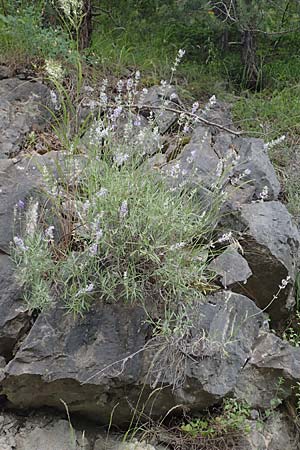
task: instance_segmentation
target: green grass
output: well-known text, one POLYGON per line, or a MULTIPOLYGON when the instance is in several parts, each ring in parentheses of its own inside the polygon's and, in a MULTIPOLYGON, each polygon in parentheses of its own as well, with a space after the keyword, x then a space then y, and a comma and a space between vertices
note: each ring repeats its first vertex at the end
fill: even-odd
POLYGON ((300 84, 296 84, 279 90, 268 91, 266 90, 260 93, 247 93, 236 101, 233 107, 233 116, 235 121, 243 130, 248 131, 252 134, 263 138, 268 141, 274 139, 283 134, 300 134, 300 84))

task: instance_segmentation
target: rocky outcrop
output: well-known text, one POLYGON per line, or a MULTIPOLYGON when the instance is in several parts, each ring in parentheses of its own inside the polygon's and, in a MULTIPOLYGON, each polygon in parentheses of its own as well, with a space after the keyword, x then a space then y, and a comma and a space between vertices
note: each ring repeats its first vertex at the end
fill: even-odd
MULTIPOLYGON (((239 392, 245 368, 254 363, 256 347, 260 341, 259 333, 266 325, 262 314, 252 301, 243 296, 229 292, 222 292, 209 297, 202 303, 196 302, 187 313, 186 319, 190 326, 188 335, 181 339, 163 340, 149 339, 149 327, 144 324, 145 318, 143 308, 96 304, 82 319, 63 314, 63 310, 56 305, 51 312, 40 315, 12 361, 5 368, 6 377, 2 384, 2 392, 14 407, 24 408, 48 406, 63 409, 61 398, 66 402, 71 413, 79 413, 103 423, 108 423, 112 409, 114 409, 114 423, 124 424, 130 416, 132 405, 137 404, 148 414, 150 409, 152 416, 160 417, 179 403, 191 412, 200 411, 220 401, 235 390, 238 396, 244 398, 239 392), (163 387, 159 395, 149 401, 149 397, 153 384, 163 387), (39 396, 32 395, 37 388, 39 396)), ((300 357, 300 351, 285 343, 286 351, 293 355, 290 365, 300 357)), ((296 366, 291 376, 294 385, 300 378, 296 366)))
POLYGON ((238 396, 246 401, 255 408, 266 409, 272 407, 272 402, 280 402, 287 397, 295 395, 293 390, 299 381, 300 367, 300 350, 283 341, 278 337, 271 333, 262 333, 253 349, 252 354, 239 378, 235 389, 238 396))
MULTIPOLYGON (((164 436, 159 434, 148 443, 141 437, 130 438, 111 432, 107 434, 98 427, 86 423, 80 426, 75 420, 74 424, 63 417, 46 412, 31 414, 31 416, 21 416, 11 413, 0 413, 0 450, 39 450, 43 449, 48 450, 163 450, 171 447, 163 445, 164 436)), ((288 450, 299 450, 298 436, 291 421, 283 414, 273 412, 265 422, 252 420, 248 422, 250 431, 243 436, 233 448, 241 450, 280 450, 284 448, 288 450)), ((171 432, 168 440, 172 442, 171 432)), ((147 433, 151 435, 150 428, 147 433)), ((222 441, 225 446, 226 441, 222 441)))
POLYGON ((167 108, 176 110, 181 103, 175 88, 168 86, 152 86, 138 97, 138 104, 145 107, 141 108, 141 113, 147 117, 149 117, 151 113, 158 127, 161 134, 164 134, 170 130, 173 125, 175 125, 178 119, 178 113, 167 110, 165 109, 167 108))
MULTIPOLYGON (((64 154, 11 158, 19 154, 28 132, 46 125, 49 116, 39 104, 49 102, 49 89, 37 82, 4 79, 0 81, 0 221, 0 399, 12 408, 25 410, 46 407, 64 410, 66 404, 71 415, 79 414, 99 423, 129 424, 134 410, 159 419, 172 409, 198 414, 232 396, 245 401, 259 412, 270 408, 275 397, 279 403, 288 398, 293 400, 295 388, 300 381, 300 349, 291 346, 269 331, 268 317, 275 327, 291 313, 294 301, 293 285, 297 270, 300 236, 286 208, 279 200, 280 186, 262 140, 233 135, 211 126, 198 125, 172 156, 161 144, 160 135, 155 145, 143 148, 143 161, 167 179, 172 189, 196 189, 199 193, 199 211, 207 214, 215 188, 222 190, 222 217, 217 219, 219 226, 215 241, 216 254, 211 258, 210 267, 214 284, 221 290, 200 300, 193 299, 181 310, 184 332, 155 336, 142 307, 105 303, 95 300, 90 310, 81 318, 67 314, 58 301, 49 312, 31 314, 21 300, 21 289, 14 276, 10 257, 10 244, 14 236, 22 231, 24 211, 31 198, 43 200, 43 165, 56 170, 55 156, 63 171, 64 154)), ((17 421, 18 435, 8 432, 9 426, 4 427, 0 437, 1 449, 31 450, 50 449, 69 450, 67 431, 69 424, 61 420, 54 423, 39 422, 33 426, 17 421)), ((144 93, 142 113, 145 117, 134 117, 141 123, 136 127, 153 131, 147 119, 151 108, 161 134, 167 135, 178 123, 178 113, 159 109, 165 105, 179 107, 181 103, 174 89, 164 91, 158 86, 144 93)), ((276 428, 283 431, 286 450, 296 449, 292 433, 284 418, 280 416, 265 429, 258 431, 253 428, 245 449, 271 450, 280 448, 282 441, 276 428)), ((234 130, 230 115, 223 105, 216 104, 199 115, 234 130)), ((102 450, 103 438, 81 442, 78 434, 78 442, 72 450, 102 450)), ((84 156, 78 155, 73 167, 84 164, 84 156)), ((114 442, 111 449, 126 449, 114 442)), ((124 131, 124 123, 120 128, 120 136, 124 131)))
POLYGON ((266 310, 275 323, 287 317, 294 304, 293 285, 297 271, 299 244, 299 233, 291 218, 285 206, 279 202, 271 201, 269 202, 257 202, 243 205, 232 215, 232 221, 228 218, 231 228, 238 231, 244 258, 246 259, 253 274, 242 287, 244 294, 253 299, 259 307, 266 310), (289 279, 284 289, 280 289, 282 280, 289 279))

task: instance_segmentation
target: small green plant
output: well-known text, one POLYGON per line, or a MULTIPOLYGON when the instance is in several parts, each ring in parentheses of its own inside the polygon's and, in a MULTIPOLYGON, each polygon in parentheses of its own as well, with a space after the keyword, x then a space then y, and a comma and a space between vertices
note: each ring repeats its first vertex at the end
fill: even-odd
POLYGON ((284 394, 284 389, 283 387, 285 382, 284 378, 280 377, 279 377, 276 388, 276 392, 274 396, 271 400, 270 403, 270 407, 265 410, 264 413, 264 417, 267 418, 274 414, 275 411, 277 407, 279 407, 282 403, 283 402, 282 397, 283 392, 284 394))
POLYGON ((292 345, 296 347, 300 347, 300 312, 298 311, 297 310, 295 320, 293 326, 289 327, 284 333, 283 338, 287 341, 292 345))
POLYGON ((244 434, 250 432, 250 427, 248 423, 248 420, 250 416, 250 408, 248 404, 239 402, 234 399, 229 399, 224 402, 221 414, 204 419, 202 418, 192 420, 185 424, 181 425, 180 429, 194 438, 199 437, 206 437, 210 438, 222 436, 232 432, 244 434))

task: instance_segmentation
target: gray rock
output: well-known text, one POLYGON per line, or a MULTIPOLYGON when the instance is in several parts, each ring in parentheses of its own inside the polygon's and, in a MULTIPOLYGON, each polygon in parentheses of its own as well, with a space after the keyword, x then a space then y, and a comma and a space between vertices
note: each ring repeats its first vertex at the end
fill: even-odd
POLYGON ((240 286, 246 283, 249 278, 252 274, 252 272, 245 258, 235 249, 233 245, 229 245, 226 249, 209 264, 208 268, 213 271, 218 278, 220 282, 224 288, 228 288, 234 292, 240 292, 240 286))
POLYGON ((182 151, 176 159, 169 162, 163 169, 163 174, 167 176, 168 181, 173 188, 180 188, 197 189, 201 194, 205 190, 213 191, 217 185, 225 190, 227 197, 226 205, 231 209, 235 206, 259 199, 261 195, 266 195, 267 200, 279 199, 280 185, 272 165, 264 149, 263 140, 235 137, 226 132, 221 131, 213 132, 211 128, 203 125, 198 125, 193 132, 189 143, 184 146, 182 151))
POLYGON ((300 348, 295 348, 272 333, 262 333, 253 350, 251 357, 240 374, 235 390, 237 396, 248 402, 253 408, 267 409, 273 406, 274 401, 279 403, 284 399, 290 396, 293 392, 292 388, 300 381, 300 348))
POLYGON ((71 428, 67 420, 59 420, 43 427, 36 426, 33 430, 26 430, 24 438, 21 433, 16 436, 16 448, 22 450, 91 450, 90 444, 84 435, 77 431, 71 428))
POLYGON ((215 99, 215 102, 213 103, 210 101, 203 110, 198 112, 197 115, 204 118, 209 121, 226 127, 233 130, 235 129, 233 123, 230 111, 230 106, 226 103, 215 99))
POLYGON ((236 383, 238 376, 249 356, 263 321, 263 317, 258 308, 247 297, 225 291, 206 297, 206 303, 201 306, 194 305, 190 320, 193 324, 190 352, 190 360, 187 365, 186 372, 186 384, 180 391, 179 400, 189 402, 192 410, 201 409, 210 404, 215 403, 232 391, 236 383))
POLYGON ((23 407, 53 406, 60 409, 64 409, 60 399, 65 401, 71 413, 79 412, 100 423, 108 423, 112 410, 116 407, 113 419, 120 423, 130 420, 131 411, 130 404, 136 404, 141 388, 142 353, 137 353, 136 357, 129 360, 122 370, 122 362, 116 363, 138 351, 144 346, 146 333, 143 323, 145 317, 142 308, 132 308, 122 305, 102 305, 98 303, 81 319, 66 314, 62 308, 55 306, 51 312, 40 315, 13 361, 7 367, 6 391, 14 404, 23 407), (33 395, 38 389, 39 395, 33 395))
POLYGON ((172 161, 163 167, 163 174, 166 175, 171 186, 180 188, 187 187, 193 188, 198 187, 210 189, 214 183, 216 183, 219 159, 211 144, 212 139, 212 135, 210 131, 207 127, 201 125, 196 127, 192 135, 189 143, 185 145, 181 153, 178 158, 172 161))
POLYGON ((253 299, 260 308, 267 308, 267 312, 273 321, 277 322, 284 319, 290 312, 294 302, 293 293, 293 283, 296 274, 299 246, 299 234, 286 207, 279 202, 273 201, 269 202, 259 202, 242 205, 238 213, 230 220, 229 216, 225 218, 230 229, 234 229, 242 233, 240 242, 244 251, 244 257, 247 261, 253 274, 248 280, 244 288, 244 294, 253 299), (279 291, 279 286, 288 275, 290 279, 285 288, 279 291), (272 300, 273 296, 278 294, 278 298, 272 300))
POLYGON ((251 428, 250 432, 245 436, 246 442, 242 450, 299 450, 299 434, 296 430, 290 419, 283 414, 274 411, 267 420, 267 421, 263 423, 258 421, 250 423, 251 428))
POLYGON ((230 184, 226 189, 228 193, 230 202, 239 204, 244 203, 248 203, 254 200, 259 200, 263 195, 265 200, 277 200, 280 192, 280 185, 273 167, 267 153, 264 148, 264 143, 261 139, 247 138, 235 138, 232 142, 232 147, 236 152, 237 159, 229 175, 230 184))
POLYGON ((113 438, 110 436, 106 437, 98 438, 95 443, 93 450, 163 450, 166 448, 159 445, 154 446, 143 441, 139 441, 136 439, 128 440, 124 442, 120 442, 120 437, 122 440, 122 436, 119 436, 119 438, 113 438))
POLYGON ((14 70, 8 66, 0 65, 0 80, 8 78, 11 78, 13 76, 14 70))
POLYGON ((0 417, 0 450, 92 450, 91 440, 94 440, 92 433, 88 433, 89 437, 87 438, 86 433, 78 431, 66 420, 61 419, 52 414, 33 414, 18 416, 12 413, 2 413, 0 417))
POLYGON ((43 105, 51 107, 50 98, 50 92, 48 88, 40 82, 22 81, 16 78, 4 79, 0 81, 0 158, 5 158, 14 156, 19 153, 26 134, 34 129, 37 130, 42 128, 49 122, 51 115, 43 105))
MULTIPOLYGON (((26 203, 31 197, 38 195, 41 189, 41 178, 37 169, 33 170, 28 161, 25 160, 16 164, 11 160, 0 159, 0 251, 7 253, 10 253, 10 244, 13 238, 13 235, 19 232, 18 226, 15 222, 15 209, 20 199, 26 203)), ((22 213, 21 208, 18 213, 22 213)))
POLYGON ((175 125, 178 119, 178 114, 171 111, 164 110, 164 107, 166 107, 178 109, 178 107, 181 103, 175 88, 173 86, 169 87, 153 86, 149 88, 147 94, 141 94, 138 101, 141 104, 150 108, 145 109, 141 108, 141 113, 148 117, 151 111, 151 107, 155 109, 152 110, 155 120, 155 122, 158 127, 161 134, 163 134, 170 130, 171 127, 175 125))
POLYGON ((2 383, 2 391, 13 405, 22 408, 48 406, 62 409, 61 398, 66 402, 71 413, 77 412, 101 423, 108 423, 114 408, 113 421, 120 424, 130 421, 133 406, 138 407, 144 403, 143 410, 154 417, 160 417, 177 404, 181 404, 191 411, 199 411, 217 402, 234 389, 239 373, 249 357, 263 320, 259 310, 251 300, 237 294, 223 292, 207 298, 204 303, 196 302, 188 314, 188 323, 192 324, 187 337, 182 340, 152 340, 143 352, 149 330, 144 323, 145 317, 142 308, 119 305, 102 305, 97 302, 86 316, 74 320, 73 316, 64 314, 62 308, 56 307, 50 312, 41 314, 38 318, 14 359, 6 366, 6 378, 2 383), (149 395, 157 384, 165 387, 149 402, 149 395), (38 389, 39 395, 33 395, 38 389))
POLYGON ((28 313, 28 309, 21 299, 21 290, 14 277, 14 271, 13 264, 9 257, 0 253, 0 348, 1 362, 3 357, 8 360, 12 358, 15 345, 25 334, 29 330, 30 324, 30 314, 28 313))

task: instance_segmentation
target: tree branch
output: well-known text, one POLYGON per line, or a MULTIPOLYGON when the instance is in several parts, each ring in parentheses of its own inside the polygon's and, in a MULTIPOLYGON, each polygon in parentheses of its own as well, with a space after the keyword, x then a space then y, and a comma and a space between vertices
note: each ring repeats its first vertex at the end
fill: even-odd
MULTIPOLYGON (((163 106, 163 110, 175 113, 180 114, 184 113, 184 115, 194 118, 196 121, 200 121, 208 126, 212 126, 232 134, 238 136, 239 136, 243 133, 239 131, 235 131, 227 127, 217 123, 213 122, 210 121, 202 117, 201 117, 194 113, 186 111, 184 111, 174 108, 163 106)), ((133 103, 132 107, 139 109, 159 110, 162 109, 160 106, 155 107, 155 106, 140 105, 134 104, 133 103)))

